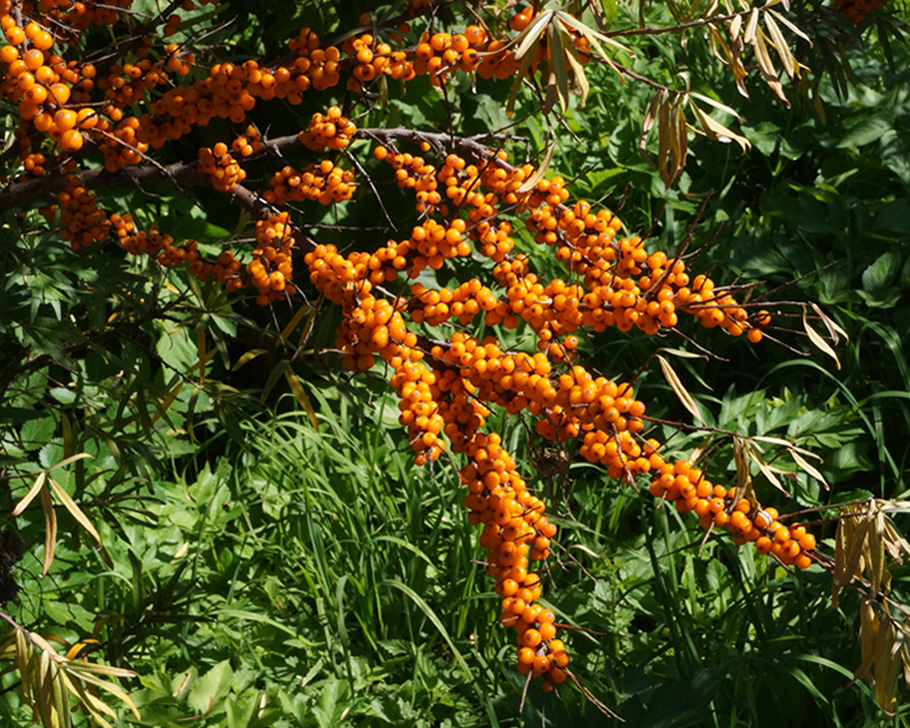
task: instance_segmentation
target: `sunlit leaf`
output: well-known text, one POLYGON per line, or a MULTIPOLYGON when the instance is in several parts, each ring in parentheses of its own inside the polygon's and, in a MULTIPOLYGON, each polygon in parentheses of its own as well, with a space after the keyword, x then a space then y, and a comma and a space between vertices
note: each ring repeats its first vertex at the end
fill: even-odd
POLYGON ((747 139, 731 130, 718 122, 697 106, 693 101, 689 105, 692 110, 698 122, 702 132, 711 140, 727 143, 731 142, 736 142, 740 147, 744 153, 751 148, 751 142, 747 139))
POLYGON ((760 28, 755 34, 752 44, 758 65, 767 84, 784 103, 789 107, 790 103, 783 91, 783 88, 776 70, 770 57, 763 33, 760 28))
POLYGON ((63 505, 74 518, 92 537, 99 546, 101 545, 101 537, 90 521, 65 489, 60 486, 55 480, 49 479, 51 486, 63 505))
POLYGON ((315 410, 299 378, 288 363, 285 372, 285 376, 294 395, 298 402, 305 411, 314 430, 318 431, 319 427, 318 421, 315 410))
POLYGON ((54 556, 56 544, 57 532, 57 520, 56 515, 49 491, 45 486, 41 488, 42 507, 45 518, 45 551, 42 569, 42 575, 46 575, 50 569, 54 556))
POLYGON ((833 349, 809 324, 807 317, 807 311, 803 308, 802 319, 803 327, 808 336, 811 343, 817 348, 832 358, 835 362, 838 370, 842 367, 837 356, 833 349))
POLYGON ((41 491, 47 477, 47 471, 41 471, 32 486, 26 494, 13 509, 12 515, 17 516, 21 515, 32 501, 41 491))
POLYGON ((785 39, 779 27, 770 14, 765 14, 764 19, 765 25, 768 30, 771 42, 777 51, 787 74, 791 79, 796 78, 799 74, 799 67, 797 61, 793 56, 785 39))
POLYGON ((682 383, 675 371, 666 359, 658 354, 657 358, 660 364, 664 376, 671 388, 685 408, 690 412, 697 421, 703 424, 697 405, 682 383))

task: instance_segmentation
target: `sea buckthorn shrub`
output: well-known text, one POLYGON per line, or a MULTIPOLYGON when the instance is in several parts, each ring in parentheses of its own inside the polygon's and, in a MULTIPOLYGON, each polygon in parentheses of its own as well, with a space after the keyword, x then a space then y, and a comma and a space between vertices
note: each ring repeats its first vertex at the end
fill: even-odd
MULTIPOLYGON (((57 231, 77 255, 109 244, 109 255, 142 256, 176 272, 191 291, 204 283, 254 311, 263 320, 310 308, 334 329, 317 349, 347 377, 382 377, 395 394, 400 426, 416 464, 430 470, 444 457, 457 461, 466 522, 476 530, 500 623, 510 635, 513 668, 550 692, 574 676, 566 621, 545 602, 546 573, 559 538, 560 518, 533 483, 531 467, 492 424, 504 417, 526 424, 531 441, 599 467, 609 480, 680 514, 693 514, 701 528, 793 570, 834 567, 812 530, 759 501, 748 471, 752 463, 737 449, 738 481, 725 483, 702 452, 679 457, 640 385, 637 362, 608 378, 589 355, 589 342, 601 337, 699 338, 706 328, 752 348, 774 345, 794 309, 835 331, 819 307, 752 300, 751 288, 729 284, 731 276, 703 265, 688 243, 666 245, 641 233, 647 220, 621 221, 616 205, 583 198, 573 171, 505 129, 462 135, 453 123, 449 96, 479 82, 528 96, 548 121, 573 91, 585 101, 585 67, 597 61, 628 79, 658 88, 649 123, 658 115, 660 166, 685 163, 688 128, 684 114, 697 96, 671 89, 642 76, 603 50, 619 43, 592 28, 592 16, 523 3, 499 14, 457 12, 445 2, 417 2, 360 16, 355 32, 299 24, 281 29, 283 47, 269 57, 232 57, 225 46, 205 43, 196 0, 185 0, 152 17, 132 13, 130 0, 112 4, 0 1, 4 45, 0 49, 0 92, 13 113, 0 206, 25 211, 40 205, 41 222, 26 216, 23 223, 57 231), (215 244, 177 235, 173 221, 155 219, 155 189, 177 190, 206 212, 228 216, 236 233, 215 244), (391 95, 422 83, 449 117, 440 129, 408 126, 385 108, 391 95), (130 186, 143 209, 127 209, 115 189, 130 186), (93 50, 107 33, 118 39, 104 54, 93 50), (378 218, 364 226, 358 205, 378 218)), ((793 79, 801 68, 767 7, 706 15, 695 25, 730 34, 742 54, 738 23, 760 17, 793 79)), ((698 112, 701 127, 712 141, 737 139, 737 135, 698 112)), ((858 25, 869 8, 838 3, 836 7, 858 25)), ((690 397, 668 364, 670 387, 685 405, 690 397)), ((806 334, 825 353, 835 352, 814 329, 806 334)), ((287 375, 298 401, 306 402, 299 381, 287 375)), ((199 340, 201 372, 207 359, 204 331, 199 340)), ((764 54, 757 61, 768 81, 764 54)))

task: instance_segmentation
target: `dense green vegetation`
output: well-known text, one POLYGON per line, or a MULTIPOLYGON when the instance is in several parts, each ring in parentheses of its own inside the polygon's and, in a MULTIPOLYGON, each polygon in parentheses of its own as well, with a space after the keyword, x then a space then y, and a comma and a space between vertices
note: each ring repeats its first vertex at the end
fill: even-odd
MULTIPOLYGON (((82 640, 90 662, 132 670, 137 676, 119 679, 141 718, 113 693, 99 693, 125 724, 165 727, 612 725, 571 680, 551 694, 515 671, 513 637, 498 624, 500 608, 474 528, 466 522, 459 454, 417 468, 383 366, 355 375, 342 370, 334 337, 340 315, 300 278, 308 304, 257 306, 252 296, 124 252, 110 240, 76 252, 40 214, 37 209, 0 208, 0 508, 3 514, 0 589, 8 563, 19 594, 2 611, 64 653, 82 640), (14 509, 39 481, 43 491, 19 514, 14 509)), ((752 298, 766 295, 778 329, 757 345, 688 323, 658 338, 614 330, 580 338, 581 363, 620 382, 633 377, 669 455, 688 458, 696 450, 714 482, 737 482, 733 433, 786 440, 812 453, 801 460, 775 440, 752 440, 787 496, 752 464, 759 500, 810 524, 823 551, 833 555, 838 503, 893 498, 891 517, 903 529, 910 478, 910 354, 910 50, 895 33, 907 4, 897 0, 857 30, 831 8, 796 2, 789 17, 813 39, 807 81, 785 83, 788 109, 753 70, 745 99, 699 35, 681 49, 679 34, 622 39, 639 52, 628 68, 672 88, 691 88, 736 108, 743 121, 715 114, 752 142, 748 151, 690 134, 686 168, 669 189, 638 147, 654 88, 619 79, 604 63, 585 66, 591 90, 584 107, 541 115, 539 94, 522 89, 512 119, 504 113, 512 82, 455 77, 442 94, 424 78, 388 87, 357 110, 357 127, 403 126, 466 136, 509 128, 516 162, 556 143, 548 174, 575 180, 572 193, 616 210, 628 233, 650 233, 649 249, 673 250, 687 237, 696 269, 752 298), (781 301, 814 302, 850 336, 834 346, 839 363, 809 342, 798 309, 781 301), (660 346, 705 422, 699 429, 651 356, 660 346)), ((904 725, 906 688, 901 686, 894 717, 881 710, 870 679, 852 680, 863 659, 859 634, 862 593, 845 588, 833 607, 831 574, 817 565, 797 572, 734 542, 649 496, 647 478, 631 489, 577 456, 577 446, 550 443, 535 435, 533 418, 498 412, 489 421, 561 529, 544 574, 544 606, 554 610, 572 654, 571 668, 586 690, 633 726, 904 725)), ((196 47, 198 78, 218 59, 278 58, 301 26, 311 25, 331 40, 352 29, 361 10, 383 11, 376 2, 266 3, 259 14, 241 2, 190 11, 174 38, 196 47)), ((250 214, 220 192, 137 185, 97 190, 106 210, 129 210, 146 229, 153 220, 177 240, 195 239, 211 253, 253 234, 250 214)), ((379 244, 416 224, 419 215, 363 145, 357 150, 368 175, 353 203, 306 209, 306 224, 320 242, 379 244)), ((342 87, 308 92, 304 106, 260 102, 251 118, 271 139, 300 131, 315 111, 359 101, 342 87)), ((12 658, 1 680, 0 719, 12 727, 34 723, 19 664, 12 658)), ((162 164, 195 159, 197 143, 213 144, 241 127, 219 119, 163 151, 162 164)), ((564 268, 516 224, 516 252, 528 252, 542 279, 565 275, 564 268)), ((479 255, 418 279, 449 286, 487 268, 479 255)), ((604 3, 611 30, 638 28, 638 5, 604 3)), ((889 558, 893 603, 907 604, 907 569, 889 558)), ((641 7, 644 25, 663 28, 674 22, 661 2, 641 7)), ((454 2, 435 22, 462 28, 469 16, 454 2)), ((92 28, 72 54, 105 46, 104 28, 92 28)), ((4 99, 4 133, 11 149, 19 112, 4 99)), ((249 179, 268 180, 275 166, 261 160, 249 163, 249 179)), ((18 173, 14 152, 3 156, 3 187, 18 173)), ((503 333, 506 344, 526 346, 517 334, 503 333)), ((658 159, 655 134, 646 149, 658 159)))

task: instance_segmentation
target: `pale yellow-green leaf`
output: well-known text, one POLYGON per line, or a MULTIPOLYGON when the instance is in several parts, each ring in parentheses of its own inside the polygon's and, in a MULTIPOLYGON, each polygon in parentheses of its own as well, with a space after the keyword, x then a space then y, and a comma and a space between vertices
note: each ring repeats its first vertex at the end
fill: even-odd
POLYGON ((775 47, 787 74, 791 79, 796 78, 799 74, 799 66, 790 49, 787 42, 772 15, 766 13, 764 17, 765 26, 768 31, 771 43, 775 47))
POLYGON ((523 83, 528 74, 528 71, 534 58, 534 53, 528 53, 522 58, 521 65, 515 77, 508 99, 506 109, 507 116, 511 117, 514 112, 514 106, 516 102, 518 94, 523 83))
MULTIPOLYGON (((760 10, 756 7, 751 11, 743 36, 743 42, 746 44, 752 44, 757 33, 760 10)), ((741 16, 737 16, 738 19, 741 16)))
POLYGON ((725 143, 734 142, 738 144, 744 153, 751 148, 751 142, 744 137, 734 132, 714 119, 692 101, 691 100, 689 105, 695 116, 703 133, 711 140, 725 143))
POLYGON ((783 446, 789 450, 794 451, 794 450, 802 454, 816 459, 822 462, 822 457, 817 454, 803 448, 797 446, 787 439, 771 436, 754 436, 750 438, 755 441, 783 446))
POLYGON ((40 472, 33 485, 26 494, 13 509, 12 516, 18 516, 22 514, 31 502, 41 491, 47 477, 47 471, 40 472))
POLYGON ((785 495, 789 498, 790 494, 785 488, 777 476, 777 472, 784 472, 766 464, 759 454, 753 452, 751 456, 761 472, 769 482, 773 485, 785 495))
POLYGON ((751 475, 747 457, 748 447, 739 437, 733 437, 734 453, 734 458, 737 474, 736 488, 737 498, 746 498, 753 493, 751 475))
POLYGON ((628 47, 588 26, 583 23, 573 16, 559 10, 557 13, 558 20, 573 28, 588 40, 597 55, 606 60, 607 54, 602 45, 604 43, 619 51, 634 57, 634 53, 628 47))
POLYGON ((551 87, 555 89, 563 113, 568 109, 570 92, 569 85, 569 76, 566 64, 566 55, 563 47, 562 36, 553 25, 548 28, 550 50, 551 87))
POLYGON ((820 317, 835 344, 839 343, 839 336, 843 337, 846 344, 849 344, 849 337, 846 331, 838 325, 835 321, 825 314, 818 304, 813 301, 810 305, 815 313, 820 317))
POLYGON ((78 453, 68 457, 52 466, 47 468, 45 472, 50 473, 60 468, 65 467, 79 460, 89 458, 91 460, 92 456, 84 452, 82 453, 78 453))
POLYGON ((743 80, 747 77, 748 73, 742 60, 742 55, 744 47, 744 43, 740 34, 741 26, 741 16, 736 16, 728 26, 728 30, 731 36, 730 51, 730 64, 739 93, 745 98, 749 98, 748 91, 743 80))
POLYGON ((171 560, 171 562, 177 561, 184 557, 189 550, 190 542, 185 540, 184 542, 178 549, 175 553, 171 560))
POLYGON ((30 648, 23 629, 15 628, 16 654, 16 661, 20 679, 26 691, 33 681, 34 677, 31 673, 30 664, 30 648))
POLYGON ((673 183, 676 179, 680 171, 680 157, 681 147, 679 135, 679 126, 680 104, 678 103, 672 106, 670 110, 670 120, 668 132, 671 164, 668 165, 669 179, 668 185, 673 183))
POLYGON ((307 414, 313 428, 318 431, 318 421, 315 410, 299 378, 288 363, 284 371, 284 374, 294 395, 298 402, 307 414))
POLYGON ((683 405, 693 416, 695 420, 703 424, 697 405, 682 383, 675 371, 669 363, 664 357, 658 355, 657 358, 659 362, 665 378, 677 397, 683 405))
POLYGON ((580 99, 579 104, 579 108, 584 108, 589 91, 589 84, 587 80, 582 62, 577 49, 572 42, 568 32, 560 26, 559 32, 564 35, 563 44, 566 51, 566 59, 570 67, 571 71, 570 79, 573 83, 574 89, 580 99))
MULTIPOLYGON (((889 517, 886 521, 886 535, 884 544, 892 558, 901 563, 904 555, 910 554, 910 544, 897 529, 889 517)), ((882 506, 882 512, 886 512, 886 508, 882 506)))
POLYGON ((98 545, 101 545, 101 538, 97 531, 85 514, 78 506, 66 490, 52 479, 48 479, 55 493, 67 510, 76 520, 92 537, 98 545))
POLYGON ((94 719, 103 725, 109 725, 101 715, 103 713, 115 719, 117 718, 116 712, 109 706, 97 697, 88 692, 80 682, 67 674, 65 669, 62 675, 67 688, 86 709, 92 713, 94 719))
POLYGON ((845 560, 845 565, 842 571, 845 580, 839 580, 841 584, 847 584, 851 579, 860 577, 862 572, 863 555, 867 548, 866 541, 871 530, 871 521, 867 518, 863 518, 855 524, 852 535, 852 543, 849 544, 849 549, 846 553, 845 560))
POLYGON ((811 39, 800 29, 783 15, 777 11, 769 8, 768 12, 775 18, 791 30, 795 34, 800 37, 808 43, 811 48, 813 46, 811 39))
POLYGON ((55 650, 48 640, 38 633, 33 632, 29 632, 27 636, 30 642, 37 647, 43 652, 53 656, 56 660, 59 658, 55 650))
POLYGON ((231 371, 236 371, 250 361, 261 355, 268 353, 267 349, 260 348, 252 349, 244 353, 231 368, 231 371))
POLYGON ((51 499, 49 490, 45 487, 41 488, 42 507, 45 519, 45 551, 42 572, 42 576, 47 574, 53 561, 55 551, 57 532, 57 520, 55 510, 51 499))
POLYGON ((742 117, 732 108, 722 103, 702 94, 695 92, 689 92, 689 96, 700 100, 722 111, 735 117, 738 121, 742 122, 742 117))
POLYGON ((647 153, 646 148, 646 142, 655 120, 657 110, 661 100, 662 92, 657 92, 653 97, 642 123, 642 128, 639 141, 639 151, 648 161, 653 166, 647 153))
POLYGON ((688 125, 686 120, 682 101, 677 103, 676 129, 677 139, 677 150, 678 154, 677 163, 677 176, 681 174, 686 164, 688 145, 688 125))
POLYGON ((764 77, 767 84, 784 103, 789 107, 790 103, 783 91, 783 88, 776 70, 772 61, 764 38, 764 34, 762 30, 758 29, 754 36, 752 44, 758 65, 764 77))
POLYGON ((822 484, 826 490, 830 490, 830 486, 825 479, 819 470, 812 465, 798 452, 796 448, 791 448, 789 453, 799 467, 822 484))
MULTIPOLYGON (((80 666, 85 663, 70 663, 66 666, 71 670, 71 675, 79 680, 93 685, 100 689, 114 696, 124 703, 138 719, 141 719, 140 713, 131 698, 122 687, 113 682, 97 679, 93 674, 86 671, 79 672, 71 669, 78 664, 80 666)), ((131 673, 122 677, 134 677, 136 673, 131 673)), ((112 711, 110 715, 115 715, 112 711)))
POLYGON ((536 188, 538 184, 546 175, 550 166, 555 149, 555 144, 549 144, 545 151, 543 160, 533 175, 520 186, 517 192, 521 194, 528 192, 536 188))
POLYGON ((861 663, 854 672, 854 680, 868 677, 877 652, 881 647, 879 624, 879 619, 868 600, 863 600, 860 609, 860 629, 861 663))
POLYGON ((659 352, 670 354, 680 358, 709 360, 708 355, 673 348, 661 347, 659 352))
POLYGON ((822 352, 834 359, 837 369, 840 370, 841 365, 837 356, 833 349, 809 324, 807 317, 807 311, 803 308, 802 318, 803 326, 811 343, 822 352))
POLYGON ((552 10, 548 10, 541 13, 531 21, 531 22, 521 33, 509 43, 518 45, 514 52, 514 56, 518 60, 522 59, 541 42, 544 28, 550 24, 557 11, 552 10))
MULTIPOLYGON (((79 674, 80 676, 97 675, 108 677, 116 677, 126 679, 136 677, 136 673, 129 669, 78 660, 74 660, 67 661, 67 668, 70 672, 79 674)), ((119 686, 114 686, 119 690, 119 686)))
POLYGON ((900 670, 899 652, 901 643, 896 637, 893 627, 889 624, 880 626, 880 630, 887 633, 891 640, 882 640, 875 658, 875 667, 874 672, 876 700, 883 711, 888 715, 893 715, 895 711, 898 681, 900 670))
POLYGON ((304 317, 311 312, 310 306, 306 304, 302 304, 298 309, 296 313, 284 328, 275 343, 276 348, 277 347, 286 342, 288 337, 304 317))
POLYGON ((872 595, 877 595, 881 590, 885 574, 884 550, 882 546, 882 538, 884 534, 884 515, 879 512, 872 518, 870 537, 867 538, 868 554, 867 575, 870 585, 872 595))
POLYGON ((727 25, 732 42, 741 41, 742 19, 742 15, 738 14, 730 20, 727 25))
POLYGON ((658 115, 658 133, 659 137, 658 168, 661 178, 667 188, 671 185, 668 165, 670 154, 670 145, 669 141, 670 125, 670 107, 668 101, 668 95, 665 91, 662 95, 658 115))

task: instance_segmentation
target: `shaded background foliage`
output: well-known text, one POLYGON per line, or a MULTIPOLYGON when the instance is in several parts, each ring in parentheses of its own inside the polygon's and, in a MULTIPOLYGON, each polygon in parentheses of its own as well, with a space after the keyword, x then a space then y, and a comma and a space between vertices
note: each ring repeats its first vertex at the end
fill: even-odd
MULTIPOLYGON (((418 471, 397 422, 397 407, 377 375, 341 376, 331 349, 337 320, 328 311, 293 328, 291 341, 312 324, 307 350, 294 360, 277 336, 295 312, 259 310, 214 288, 99 246, 76 254, 54 233, 42 232, 36 218, 4 212, 0 253, 0 381, 8 404, 0 413, 0 460, 6 528, 20 532, 26 552, 15 576, 22 590, 10 614, 28 628, 72 642, 94 636, 105 659, 140 674, 129 687, 146 725, 266 726, 431 725, 604 724, 607 720, 571 688, 555 699, 532 686, 521 709, 523 680, 512 668, 474 534, 464 521, 456 468, 446 459, 418 471), (98 529, 105 552, 59 507, 60 537, 52 571, 41 578, 45 522, 39 505, 13 520, 10 512, 39 472, 78 452, 92 455, 54 473, 98 529), (290 362, 309 400, 289 395, 284 373, 290 362), (203 382, 198 367, 200 330, 212 356, 203 382)), ((910 372, 903 335, 910 327, 908 50, 892 42, 890 65, 874 28, 843 46, 854 78, 845 84, 816 44, 813 68, 828 69, 818 88, 824 114, 788 89, 794 108, 786 110, 757 82, 737 107, 753 149, 744 156, 733 146, 693 141, 686 171, 669 192, 636 149, 651 90, 619 85, 609 69, 588 67, 593 87, 585 109, 567 113, 552 170, 576 181, 577 194, 616 208, 630 230, 650 231, 662 249, 673 249, 694 225, 693 247, 704 246, 697 265, 724 283, 761 281, 753 296, 789 283, 777 296, 817 301, 852 337, 838 352, 844 368, 767 343, 752 348, 715 332, 698 331, 698 341, 723 359, 673 359, 709 425, 746 434, 795 438, 821 456, 830 492, 783 460, 790 500, 761 482, 762 496, 785 511, 874 497, 903 498, 907 493, 910 372)), ((562 520, 561 545, 547 575, 547 603, 572 627, 573 666, 585 684, 633 725, 903 725, 882 715, 866 682, 849 683, 859 661, 857 596, 846 595, 836 611, 828 598, 831 578, 816 568, 794 575, 721 537, 705 539, 697 524, 607 480, 602 471, 531 440, 523 422, 502 420, 499 430, 562 520)), ((401 124, 474 133, 506 126, 504 83, 458 81, 444 99, 424 81, 393 91, 359 125, 401 124)), ((227 2, 212 14, 236 20, 213 37, 214 53, 280 56, 284 28, 306 24, 344 31, 347 18, 374 3, 302 3, 288 19, 285 6, 227 2)), ((165 190, 150 208, 138 190, 118 190, 104 198, 162 223, 163 231, 218 247, 248 223, 215 192, 194 201, 165 190)), ((697 87, 731 104, 736 86, 693 39, 686 54, 669 38, 655 42, 634 67, 667 84, 686 69, 697 87)), ((654 340, 609 334, 581 343, 588 363, 608 376, 631 376, 653 353, 654 340)), ((653 365, 639 379, 650 414, 676 421, 689 418, 653 365)), ((11 671, 4 676, 0 712, 10 726, 30 723, 11 671)), ((297 132, 301 118, 263 104, 255 121, 273 135, 297 132)), ((343 224, 376 226, 383 212, 369 196, 341 208, 343 224)), ((710 473, 736 478, 731 444, 719 439, 709 453, 710 473)), ((514 130, 540 150, 549 129, 532 115, 514 130)), ((705 434, 682 432, 670 440, 680 454, 703 444, 705 434)), ((830 17, 812 4, 805 21, 826 34, 830 17)), ((895 567, 894 593, 905 602, 904 569, 895 567)), ((322 229, 321 238, 347 243, 350 231, 322 229)), ((536 99, 522 95, 515 119, 536 109, 536 99)), ((319 210, 311 222, 334 225, 334 213, 319 210)), ((229 127, 213 124, 203 135, 221 139, 229 127)), ((392 198, 395 191, 379 171, 375 184, 392 198)), ((662 8, 651 7, 649 21, 666 22, 662 8)), ((188 141, 173 159, 196 156, 188 141)), ((697 351, 681 338, 660 344, 697 351)), ((315 109, 335 98, 313 93, 315 109)), ((521 237, 518 247, 534 254, 533 241, 521 237)), ((819 525, 828 550, 832 526, 819 525)), ((622 10, 617 27, 635 24, 622 10)), ((469 263, 449 275, 470 276, 469 263)))

